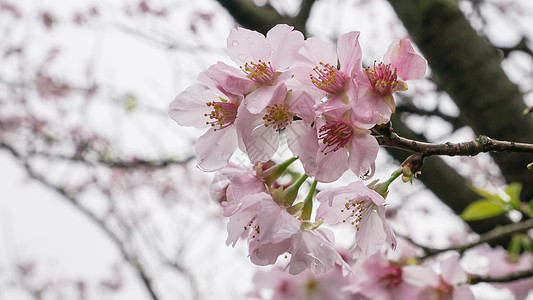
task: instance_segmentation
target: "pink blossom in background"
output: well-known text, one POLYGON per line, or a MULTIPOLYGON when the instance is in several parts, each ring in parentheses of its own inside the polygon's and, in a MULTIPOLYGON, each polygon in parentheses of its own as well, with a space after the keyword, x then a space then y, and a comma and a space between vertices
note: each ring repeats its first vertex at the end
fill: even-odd
POLYGON ((337 266, 326 273, 316 274, 306 270, 297 275, 293 275, 286 273, 282 267, 275 267, 269 271, 260 271, 256 273, 253 280, 255 285, 253 291, 247 295, 256 299, 285 300, 305 300, 338 300, 349 299, 343 291, 348 282, 348 277, 343 276, 341 268, 337 266), (270 291, 271 296, 263 296, 269 294, 270 291))
MULTIPOLYGON (((469 250, 477 256, 482 256, 487 258, 487 263, 488 263, 486 271, 479 274, 483 276, 500 277, 516 272, 530 270, 533 266, 533 259, 531 254, 526 252, 521 254, 519 257, 511 257, 506 249, 499 246, 495 248, 491 248, 488 244, 483 244, 469 250)), ((490 283, 495 287, 509 289, 515 296, 517 300, 525 299, 533 287, 533 278, 529 278, 521 280, 505 283, 490 283)))
POLYGON ((467 282, 468 278, 466 273, 459 263, 459 256, 456 252, 440 262, 440 274, 428 266, 415 265, 407 266, 403 269, 403 280, 411 285, 424 289, 418 299, 450 299, 473 300, 474 296, 467 282))

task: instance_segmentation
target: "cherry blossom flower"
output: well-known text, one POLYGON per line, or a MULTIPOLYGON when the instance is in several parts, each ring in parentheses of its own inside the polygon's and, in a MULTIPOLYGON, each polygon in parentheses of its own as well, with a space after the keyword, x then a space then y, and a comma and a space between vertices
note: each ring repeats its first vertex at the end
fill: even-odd
POLYGON ((320 192, 317 196, 320 205, 317 211, 317 219, 322 220, 328 224, 348 223, 355 227, 356 231, 355 239, 356 245, 353 251, 355 257, 363 259, 377 252, 385 244, 389 245, 391 249, 395 249, 396 245, 396 239, 392 229, 386 220, 385 215, 385 201, 381 195, 367 187, 361 181, 357 181, 345 186, 320 192))
POLYGON ((373 166, 379 149, 379 145, 376 139, 370 135, 370 131, 367 124, 362 124, 353 120, 348 112, 339 116, 323 114, 323 118, 317 118, 312 126, 305 127, 301 128, 295 143, 289 144, 290 148, 295 156, 299 156, 302 163, 307 174, 314 177, 318 182, 332 182, 340 178, 347 169, 352 170, 357 176, 362 176, 368 173, 373 166))
POLYGON ((416 265, 406 266, 403 270, 403 277, 406 282, 414 286, 425 289, 418 299, 450 299, 473 300, 474 296, 470 288, 466 283, 468 278, 466 273, 459 264, 459 255, 455 253, 440 262, 440 274, 437 274, 431 267, 416 265))
POLYGON ((248 235, 249 253, 251 260, 254 264, 261 265, 273 264, 276 260, 278 256, 288 251, 291 245, 290 238, 300 230, 301 221, 287 212, 286 208, 281 206, 273 200, 272 196, 263 192, 262 193, 250 194, 242 198, 242 204, 238 210, 231 216, 228 225, 228 238, 226 242, 227 245, 235 245, 239 237, 245 238, 248 235))
POLYGON ((313 229, 309 228, 305 228, 305 222, 301 230, 292 237, 291 256, 289 267, 289 274, 298 274, 307 269, 314 273, 323 273, 329 271, 336 265, 341 266, 345 274, 349 272, 350 268, 334 247, 334 237, 333 232, 324 228, 319 228, 313 229))
POLYGON ((312 96, 303 91, 293 90, 287 91, 283 84, 274 94, 270 103, 262 111, 257 114, 252 114, 244 109, 236 123, 237 128, 241 134, 245 149, 252 163, 257 163, 269 160, 279 148, 279 137, 281 132, 287 129, 293 132, 297 130, 292 127, 298 127, 303 125, 298 122, 293 125, 293 121, 295 117, 308 120, 313 118, 315 101, 312 96))
POLYGON ((419 299, 422 289, 408 284, 403 279, 403 268, 409 260, 393 261, 383 251, 379 251, 363 261, 358 261, 354 267, 354 279, 352 284, 349 289, 353 293, 369 299, 380 299, 384 300, 403 299, 419 299))
POLYGON ((200 136, 196 143, 195 149, 199 168, 205 171, 215 171, 227 165, 230 158, 237 148, 239 139, 236 128, 234 124, 237 117, 240 103, 238 99, 230 98, 230 100, 222 98, 217 95, 212 91, 201 86, 193 86, 188 88, 177 96, 170 104, 169 109, 169 115, 178 124, 182 126, 191 126, 200 128, 205 127, 211 127, 207 132, 200 136))
POLYGON ((391 43, 383 58, 383 62, 378 63, 374 61, 374 65, 360 71, 363 75, 356 76, 359 89, 359 94, 357 103, 354 109, 361 121, 370 123, 379 124, 385 123, 389 121, 391 115, 395 110, 395 101, 392 94, 397 91, 404 91, 408 89, 405 80, 417 79, 422 78, 425 74, 427 66, 427 62, 423 57, 416 53, 408 39, 403 39, 391 43))
POLYGON ((348 104, 354 105, 357 98, 357 85, 355 79, 361 66, 361 56, 362 52, 358 40, 360 32, 355 31, 340 35, 337 45, 337 50, 335 50, 335 46, 318 38, 311 38, 307 39, 300 51, 292 71, 297 79, 304 85, 312 89, 319 89, 327 99, 321 106, 322 111, 339 110, 342 112, 351 108, 348 104), (336 68, 339 61, 340 69, 336 68))
MULTIPOLYGON (((482 261, 486 263, 485 265, 486 269, 482 272, 475 272, 482 276, 501 277, 513 273, 521 271, 530 270, 533 266, 533 258, 531 253, 526 252, 517 257, 513 257, 509 255, 508 251, 500 246, 493 248, 486 244, 482 244, 468 251, 467 254, 474 256, 477 262, 482 261), (486 258, 486 260, 479 259, 482 257, 486 258)), ((533 286, 533 279, 531 278, 505 283, 490 283, 495 287, 508 289, 515 295, 516 299, 525 299, 533 286)))
POLYGON ((233 94, 245 96, 244 103, 251 114, 256 114, 263 110, 270 102, 275 94, 291 76, 287 70, 303 43, 303 34, 293 30, 293 27, 281 23, 268 31, 266 37, 258 32, 242 28, 232 29, 227 40, 228 53, 230 57, 240 68, 232 67, 220 62, 210 68, 208 75, 222 90, 233 94))
POLYGON ((286 300, 304 299, 309 300, 339 300, 350 299, 343 294, 343 289, 348 283, 348 277, 344 277, 339 266, 325 273, 316 274, 306 270, 297 275, 291 275, 284 271, 282 267, 276 267, 267 272, 263 271, 258 271, 254 276, 254 290, 247 295, 257 299, 286 300), (262 295, 269 291, 273 294, 269 296, 262 295))

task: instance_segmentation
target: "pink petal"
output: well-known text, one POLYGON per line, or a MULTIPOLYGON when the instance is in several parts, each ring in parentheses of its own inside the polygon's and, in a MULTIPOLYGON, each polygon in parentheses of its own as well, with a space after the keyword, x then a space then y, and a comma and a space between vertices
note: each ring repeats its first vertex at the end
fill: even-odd
POLYGON ((374 163, 376 159, 379 148, 379 144, 375 138, 369 134, 358 134, 354 136, 353 135, 349 151, 350 154, 349 159, 349 164, 350 168, 356 175, 361 176, 368 172, 370 168, 374 163))
POLYGON ((407 283, 419 287, 425 287, 430 286, 435 287, 439 285, 439 276, 429 267, 417 265, 409 265, 402 268, 402 272, 403 280, 407 283))
POLYGON ((373 93, 371 88, 363 87, 360 90, 361 95, 359 97, 355 106, 353 110, 354 111, 353 118, 361 122, 368 123, 378 124, 382 124, 388 122, 392 114, 392 111, 390 107, 384 99, 384 97, 373 93))
POLYGON ((347 33, 340 36, 337 43, 337 50, 338 56, 340 63, 340 70, 347 76, 352 77, 352 74, 355 74, 362 67, 361 64, 362 51, 358 39, 360 32, 356 31, 351 32, 347 33))
POLYGON ((287 144, 293 155, 299 157, 307 174, 311 174, 315 172, 318 167, 316 160, 316 157, 319 146, 317 136, 316 129, 307 124, 302 120, 294 121, 291 125, 287 126, 285 133, 287 140, 287 144))
POLYGON ((240 99, 254 88, 256 84, 248 78, 242 70, 228 65, 222 62, 217 62, 217 64, 210 66, 207 73, 201 73, 198 79, 211 88, 215 88, 221 91, 231 99, 240 99))
POLYGON ((389 223, 386 220, 386 207, 384 206, 378 206, 376 209, 379 217, 382 219, 383 225, 383 230, 387 236, 386 241, 392 250, 395 250, 397 245, 397 241, 393 230, 389 223))
POLYGON ((392 67, 397 68, 397 73, 398 77, 404 80, 417 79, 424 77, 427 69, 427 61, 422 56, 415 52, 415 51, 411 44, 410 40, 406 39, 402 39, 392 43, 384 56, 384 63, 392 63, 392 67))
POLYGON ((378 213, 373 209, 369 208, 367 212, 366 211, 359 224, 359 229, 356 234, 356 247, 353 252, 358 259, 364 259, 381 249, 387 239, 387 234, 383 229, 385 220, 382 220, 378 213))
POLYGON ((253 164, 268 161, 276 152, 279 146, 279 135, 272 126, 266 127, 263 125, 263 121, 260 115, 253 115, 243 110, 236 122, 236 125, 239 131, 247 154, 253 164))
POLYGON ((321 61, 325 64, 329 64, 336 67, 337 65, 337 56, 334 44, 332 44, 315 37, 311 37, 306 40, 303 47, 300 50, 295 62, 294 66, 299 66, 297 65, 316 67, 321 61))
POLYGON ((231 30, 227 40, 228 55, 237 65, 242 66, 248 62, 253 62, 257 63, 259 59, 263 60, 265 62, 269 61, 271 53, 270 47, 266 47, 267 43, 266 39, 261 33, 240 27, 231 30))
POLYGON ((206 122, 209 120, 203 114, 209 114, 212 108, 206 105, 207 102, 216 101, 220 101, 220 99, 211 91, 200 86, 191 86, 177 96, 169 105, 169 116, 178 124, 182 126, 192 126, 202 128, 207 126, 206 122))
POLYGON ((270 60, 274 69, 277 70, 283 70, 289 67, 294 61, 294 59, 300 49, 304 43, 304 37, 302 33, 298 31, 294 31, 292 26, 289 26, 285 24, 279 24, 268 31, 266 38, 268 43, 267 45, 271 50, 271 55, 270 60))
POLYGON ((325 154, 321 151, 318 151, 317 156, 317 161, 318 167, 317 171, 313 175, 318 182, 326 183, 333 182, 340 178, 348 168, 348 153, 345 148, 341 148, 336 151, 325 154))
POLYGON ((474 300, 475 298, 473 293, 468 285, 462 285, 458 287, 455 287, 453 291, 453 295, 452 299, 470 300, 474 300))
POLYGON ((279 256, 285 253, 290 250, 291 242, 289 238, 278 243, 274 243, 260 244, 255 241, 252 241, 249 246, 249 251, 250 259, 254 264, 262 266, 274 264, 279 256))
POLYGON ((202 170, 207 172, 211 171, 215 171, 222 168, 227 165, 231 155, 236 151, 238 137, 235 129, 232 125, 225 128, 214 130, 213 128, 209 129, 204 135, 200 136, 196 143, 196 147, 195 148, 198 161, 198 167, 202 170))
POLYGON ((287 212, 285 208, 281 207, 270 198, 261 201, 257 213, 257 223, 260 229, 260 231, 258 239, 260 244, 273 243, 279 243, 291 237, 300 230, 301 221, 287 212))
POLYGON ((249 224, 252 219, 257 215, 257 209, 261 201, 270 196, 264 193, 259 193, 257 194, 251 194, 246 196, 241 199, 242 205, 239 210, 231 216, 227 226, 228 233, 228 237, 226 241, 226 245, 230 245, 230 243, 234 247, 239 237, 246 233, 249 228, 245 229, 249 224))
POLYGON ((455 253, 447 258, 441 261, 440 263, 442 278, 451 284, 455 285, 459 283, 464 283, 467 281, 467 277, 466 273, 462 268, 459 263, 459 254, 455 253))
POLYGON ((285 86, 284 82, 292 76, 289 72, 285 72, 277 78, 275 85, 265 85, 260 87, 246 96, 245 99, 245 103, 246 107, 250 113, 254 114, 258 114, 267 106, 272 102, 276 102, 280 103, 285 99, 287 91, 287 87, 285 86))

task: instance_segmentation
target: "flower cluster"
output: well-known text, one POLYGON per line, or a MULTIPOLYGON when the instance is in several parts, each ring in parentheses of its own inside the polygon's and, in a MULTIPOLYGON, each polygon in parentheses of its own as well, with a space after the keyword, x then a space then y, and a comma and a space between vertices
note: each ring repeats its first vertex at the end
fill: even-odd
POLYGON ((389 184, 401 174, 401 168, 386 182, 365 184, 359 179, 345 186, 316 192, 317 183, 329 183, 338 180, 349 168, 355 175, 371 177, 379 146, 370 129, 377 125, 388 122, 395 109, 394 92, 407 90, 406 80, 422 78, 426 71, 427 61, 415 52, 409 40, 404 39, 393 42, 380 62, 375 62, 371 67, 363 67, 359 32, 350 32, 339 37, 337 46, 316 38, 304 39, 303 34, 286 25, 277 25, 265 35, 242 28, 233 29, 227 40, 228 54, 236 66, 218 62, 199 76, 200 85, 190 87, 178 95, 170 105, 169 115, 180 125, 209 128, 196 142, 197 166, 204 171, 217 171, 211 190, 212 196, 222 207, 224 216, 229 218, 227 245, 235 245, 240 238, 247 241, 251 261, 258 265, 273 265, 281 255, 289 261, 287 267, 290 274, 324 274, 337 271, 341 276, 350 276, 352 269, 347 262, 353 259, 363 261, 379 252, 385 244, 390 249, 396 248, 396 238, 385 217, 385 198, 389 184), (333 233, 322 225, 349 224, 355 230, 355 244, 350 255, 338 253, 333 233), (276 165, 270 161, 279 148, 280 135, 284 135, 288 146, 294 157, 276 165), (237 148, 248 155, 253 167, 235 165, 229 161, 237 148), (293 173, 292 180, 287 183, 287 168, 298 159, 306 173, 300 176, 293 173), (305 197, 297 193, 309 177, 314 180, 305 197), (318 207, 313 210, 314 201, 318 207))
POLYGON ((317 38, 304 39, 301 33, 286 25, 277 25, 264 36, 257 32, 241 28, 232 30, 227 40, 228 54, 237 66, 231 66, 219 61, 198 77, 204 85, 191 87, 177 96, 170 106, 170 116, 180 125, 210 128, 198 140, 196 147, 198 166, 204 171, 216 171, 226 166, 237 147, 246 153, 253 164, 267 161, 273 157, 279 146, 279 132, 285 132, 288 144, 294 155, 299 157, 307 174, 320 182, 333 182, 349 169, 359 176, 366 174, 373 166, 379 147, 375 138, 370 135, 370 129, 376 125, 388 122, 395 109, 394 92, 408 89, 405 80, 422 78, 426 71, 427 61, 415 52, 409 40, 405 39, 393 42, 385 54, 382 62, 375 62, 373 66, 364 68, 361 62, 362 53, 359 41, 359 32, 350 32, 339 37, 337 47, 317 38))

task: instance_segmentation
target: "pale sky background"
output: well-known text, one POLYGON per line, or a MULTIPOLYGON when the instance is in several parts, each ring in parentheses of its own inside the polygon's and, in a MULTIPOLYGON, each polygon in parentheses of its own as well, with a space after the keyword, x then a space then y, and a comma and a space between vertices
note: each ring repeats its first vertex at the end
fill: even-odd
MULTIPOLYGON (((84 72, 89 61, 95 78, 102 83, 106 98, 96 100, 82 116, 78 112, 65 118, 70 122, 86 122, 88 127, 114 139, 124 153, 185 157, 193 153, 192 143, 203 131, 179 127, 165 115, 168 104, 177 94, 196 81, 197 74, 218 60, 232 63, 225 53, 225 38, 234 24, 226 11, 210 0, 187 1, 153 0, 153 7, 172 7, 174 12, 165 18, 140 16, 130 18, 124 17, 123 8, 128 3, 133 7, 139 1, 117 1, 15 0, 25 13, 24 20, 13 22, 10 39, 24 41, 29 51, 30 67, 42 60, 52 46, 60 47, 60 54, 52 65, 52 73, 81 82, 85 81, 84 72), (81 27, 72 23, 73 11, 86 9, 90 4, 98 6, 102 16, 81 27), (199 23, 197 37, 186 31, 191 14, 196 11, 214 14, 212 27, 199 23), (44 11, 53 12, 58 22, 58 27, 48 31, 39 24, 38 14, 44 11), (129 114, 116 104, 130 92, 139 102, 138 108, 129 114), (167 49, 162 41, 176 43, 176 49, 167 49)), ((0 151, 0 186, 3 192, 0 198, 0 285, 13 279, 13 261, 37 261, 37 279, 86 278, 92 287, 98 287, 99 280, 112 276, 111 267, 122 259, 116 248, 92 222, 47 188, 28 179, 23 170, 6 151, 0 151)), ((255 269, 246 257, 245 243, 239 243, 235 249, 225 246, 226 236, 223 219, 205 219, 218 213, 218 207, 209 201, 178 208, 174 217, 190 221, 184 231, 194 231, 195 240, 189 244, 190 252, 199 256, 186 258, 193 265, 198 264, 194 271, 205 299, 236 299, 252 288, 251 278, 255 269)), ((360 30, 365 61, 379 60, 392 40, 406 34, 386 1, 372 0, 361 6, 361 10, 346 9, 361 1, 317 1, 308 30, 321 38, 331 38, 351 30, 360 30), (338 10, 346 13, 331 18, 338 10)), ((431 215, 414 222, 407 228, 402 224, 397 224, 399 228, 413 232, 423 241, 437 229, 442 233, 433 237, 433 247, 444 246, 448 241, 445 232, 463 234, 458 221, 449 215, 437 216, 431 215)), ((417 214, 423 206, 436 205, 430 193, 421 191, 419 182, 408 188, 398 182, 393 184, 390 202, 416 194, 403 212, 417 214)), ((502 20, 486 26, 492 42, 503 45, 515 43, 517 39, 516 28, 532 31, 521 20, 510 23, 502 20)), ((472 131, 462 130, 450 136, 437 120, 413 119, 410 123, 420 130, 429 127, 434 129, 431 133, 436 141, 463 141, 473 139, 472 131)), ((125 286, 119 293, 106 295, 101 299, 147 299, 144 288, 140 286, 136 275, 128 268, 121 268, 125 286)), ((531 88, 531 81, 520 81, 532 72, 531 59, 517 54, 503 64, 512 79, 519 81, 523 88, 531 88)), ((182 289, 187 282, 178 276, 161 272, 158 290, 171 294, 182 289)), ((398 165, 387 164, 389 159, 381 150, 376 178, 385 179, 398 165)), ((55 165, 50 175, 63 180, 74 180, 81 171, 55 165)), ((0 290, 0 299, 17 300, 32 299, 23 293, 0 290)), ((440 99, 439 108, 454 115, 458 110, 449 99, 440 99)), ((189 176, 208 183, 211 177, 191 167, 189 176)), ((418 85, 410 85, 410 91, 434 89, 430 83, 421 81, 418 85)), ((415 98, 415 102, 430 109, 437 104, 434 100, 415 98)), ((169 213, 162 208, 154 208, 154 214, 164 223, 169 213)), ((288 12, 294 12, 295 6, 279 0, 274 3, 288 12)), ((10 66, 2 71, 1 77, 17 76, 15 67, 10 66)), ((162 231, 162 239, 175 240, 174 230, 162 231)), ((491 172, 490 163, 486 156, 480 156, 479 160, 491 172)), ((206 191, 192 188, 190 192, 206 198, 206 191)), ((347 174, 338 182, 347 183, 354 178, 347 174)), ((460 164, 459 158, 452 158, 451 163, 460 164)), ((533 105, 533 98, 528 95, 529 105, 533 105)), ((52 167, 44 161, 42 168, 52 167)), ((507 296, 493 292, 491 296, 507 296)), ((47 114, 46 107, 42 107, 42 113, 47 114)), ((94 202, 92 207, 97 209, 99 204, 94 202)), ((67 294, 65 300, 74 297, 67 294)))

